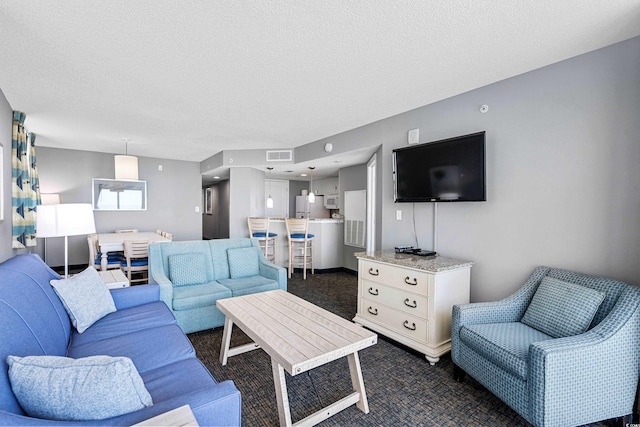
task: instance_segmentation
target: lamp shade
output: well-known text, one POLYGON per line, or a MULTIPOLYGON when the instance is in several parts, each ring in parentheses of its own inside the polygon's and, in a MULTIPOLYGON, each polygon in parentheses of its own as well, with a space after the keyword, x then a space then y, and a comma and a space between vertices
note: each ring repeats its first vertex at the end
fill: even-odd
POLYGON ((41 200, 43 205, 60 204, 60 198, 59 194, 55 193, 42 193, 41 196, 41 200))
POLYGON ((38 238, 83 235, 96 232, 92 205, 87 203, 77 203, 73 204, 37 205, 37 227, 36 234, 38 238))
POLYGON ((115 169, 115 179, 126 180, 138 180, 138 159, 136 156, 122 155, 114 155, 115 169))

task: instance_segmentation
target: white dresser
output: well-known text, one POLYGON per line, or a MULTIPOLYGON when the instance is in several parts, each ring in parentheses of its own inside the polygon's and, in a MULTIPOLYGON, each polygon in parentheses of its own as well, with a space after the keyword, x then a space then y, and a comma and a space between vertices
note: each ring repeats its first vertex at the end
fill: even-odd
POLYGON ((426 359, 433 365, 439 361, 439 357, 451 349, 451 314, 453 304, 469 303, 470 285, 470 270, 473 263, 444 257, 423 257, 404 254, 398 254, 393 251, 378 251, 371 254, 363 252, 354 254, 358 259, 358 307, 354 321, 394 340, 425 354, 426 359))

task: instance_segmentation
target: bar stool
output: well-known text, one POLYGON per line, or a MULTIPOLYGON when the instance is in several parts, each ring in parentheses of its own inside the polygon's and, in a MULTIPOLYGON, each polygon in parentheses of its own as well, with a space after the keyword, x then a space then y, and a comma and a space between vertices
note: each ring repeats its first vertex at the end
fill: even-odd
POLYGON ((303 270, 303 279, 306 280, 306 266, 310 264, 312 274, 314 274, 314 263, 313 259, 314 251, 313 247, 314 235, 308 233, 308 218, 301 219, 295 218, 285 218, 289 245, 288 278, 291 278, 292 271, 295 266, 301 266, 303 270))
POLYGON ((276 240, 277 234, 269 232, 269 218, 249 217, 248 220, 248 225, 250 237, 257 239, 266 259, 275 263, 276 261, 276 240))

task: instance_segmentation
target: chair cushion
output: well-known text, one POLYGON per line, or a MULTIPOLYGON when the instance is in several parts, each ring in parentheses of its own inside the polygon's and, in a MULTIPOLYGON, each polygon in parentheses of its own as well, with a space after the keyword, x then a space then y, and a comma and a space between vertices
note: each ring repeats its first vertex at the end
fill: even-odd
POLYGON ((233 296, 239 296, 253 293, 279 289, 279 285, 277 281, 258 275, 256 276, 246 277, 238 279, 223 279, 219 280, 220 283, 231 290, 233 296))
POLYGON ((216 282, 212 282, 204 284, 178 287, 174 288, 173 295, 173 310, 187 310, 201 307, 214 306, 218 299, 231 297, 232 293, 229 289, 216 282))
POLYGON ((50 282, 63 304, 74 326, 80 334, 83 332, 95 322, 109 313, 117 311, 115 305, 108 289, 95 268, 90 267, 69 279, 51 280, 50 282))
POLYGON ((206 263, 204 258, 206 254, 199 252, 192 252, 194 253, 174 254, 168 256, 169 272, 169 278, 174 286, 181 286, 202 284, 208 281, 206 272, 204 268, 206 263))
MULTIPOLYGON (((132 267, 147 266, 148 264, 148 259, 146 258, 142 258, 138 259, 131 259, 130 264, 132 267)), ((123 267, 127 267, 127 263, 126 260, 120 262, 123 267)))
POLYGON ((525 324, 556 338, 578 335, 586 331, 589 327, 600 305, 605 297, 604 293, 596 290, 572 283, 549 277, 544 277, 536 292, 521 321, 525 324))
POLYGON ((124 357, 95 356, 81 359, 74 359, 57 356, 32 356, 22 357, 8 356, 7 361, 11 386, 21 406, 29 416, 50 420, 75 421, 100 420, 135 411, 153 405, 152 399, 130 358, 124 357))
MULTIPOLYGON (((252 237, 257 238, 264 238, 266 237, 266 233, 264 232, 254 232, 252 235, 252 237)), ((275 233, 269 232, 269 237, 275 237, 278 235, 275 233)))
POLYGON ((235 279, 246 277, 255 276, 259 274, 259 255, 258 248, 251 246, 253 247, 237 248, 231 248, 227 250, 228 262, 229 264, 230 278, 235 279))
MULTIPOLYGON (((298 239, 304 239, 305 237, 304 233, 294 233, 296 234, 291 234, 291 238, 298 239)), ((314 235, 312 234, 307 234, 307 238, 309 239, 314 237, 314 235)))
POLYGON ((462 342, 484 357, 500 367, 524 380, 527 379, 529 347, 531 343, 552 339, 552 337, 529 326, 519 322, 507 323, 479 324, 463 326, 460 331, 460 338, 462 342))

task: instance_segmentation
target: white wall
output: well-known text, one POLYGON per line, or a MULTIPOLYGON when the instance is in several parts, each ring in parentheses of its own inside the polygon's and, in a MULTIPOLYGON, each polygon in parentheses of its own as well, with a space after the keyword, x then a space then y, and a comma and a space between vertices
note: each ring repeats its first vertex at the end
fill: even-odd
MULTIPOLYGON (((420 128, 420 142, 426 142, 485 130, 487 134, 487 203, 439 203, 438 208, 438 252, 443 255, 473 261, 471 295, 473 301, 493 300, 506 296, 521 286, 536 265, 547 265, 615 278, 636 284, 640 282, 640 132, 640 38, 636 38, 494 84, 310 144, 319 150, 327 141, 343 150, 368 145, 382 145, 379 168, 382 179, 382 249, 389 249, 402 244, 415 244, 428 249, 432 240, 432 203, 394 204, 391 169, 391 151, 407 144, 407 130, 420 128), (403 210, 403 221, 395 221, 396 209, 403 210), (489 113, 481 114, 479 109, 482 104, 489 104, 489 113)), ((312 148, 306 147, 295 152, 314 152, 312 148)))
POLYGON ((248 237, 248 232, 247 217, 252 216, 263 216, 265 208, 264 187, 265 172, 249 167, 234 167, 230 168, 229 191, 230 198, 229 205, 229 237, 233 238, 238 237, 248 237))

